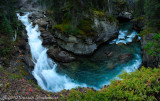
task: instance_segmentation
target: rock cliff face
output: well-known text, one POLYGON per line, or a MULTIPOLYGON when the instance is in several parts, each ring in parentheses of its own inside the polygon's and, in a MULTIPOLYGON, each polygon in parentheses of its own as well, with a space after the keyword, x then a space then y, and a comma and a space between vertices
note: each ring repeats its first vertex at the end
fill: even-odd
POLYGON ((115 22, 109 23, 111 22, 103 21, 99 21, 97 18, 92 26, 93 30, 94 30, 98 33, 95 34, 97 35, 89 36, 88 37, 83 39, 78 37, 74 35, 68 35, 68 36, 63 34, 61 31, 57 30, 52 34, 56 37, 57 43, 60 47, 68 51, 70 51, 74 53, 74 54, 85 55, 93 53, 97 48, 99 45, 103 43, 108 41, 110 39, 116 36, 117 31, 118 33, 118 28, 115 22))
MULTIPOLYGON (((56 56, 56 60, 61 60, 59 59, 59 55, 54 55, 57 51, 55 52, 52 50, 57 49, 59 54, 61 51, 65 51, 70 56, 74 57, 75 53, 77 55, 87 55, 91 54, 97 49, 100 44, 104 43, 117 36, 118 30, 118 26, 116 20, 112 18, 114 17, 108 15, 107 13, 102 11, 98 11, 95 9, 89 9, 86 11, 81 12, 81 11, 75 8, 71 8, 66 5, 59 5, 60 7, 57 14, 60 14, 58 15, 53 15, 55 16, 59 16, 62 12, 62 16, 60 18, 56 17, 56 19, 59 19, 63 16, 63 12, 65 14, 70 14, 68 13, 70 12, 65 10, 68 9, 72 11, 73 15, 74 15, 74 12, 80 12, 83 14, 81 15, 75 15, 72 20, 76 19, 77 16, 77 25, 75 24, 72 25, 78 26, 78 29, 80 29, 80 33, 84 35, 77 34, 73 34, 69 33, 70 34, 64 32, 64 29, 59 30, 61 29, 55 28, 53 31, 53 26, 59 25, 61 24, 62 25, 64 20, 65 21, 67 21, 67 25, 71 21, 66 19, 66 17, 61 21, 63 19, 59 20, 49 19, 47 15, 52 13, 48 12, 40 11, 40 4, 38 4, 37 0, 19 0, 18 5, 18 7, 22 10, 32 11, 35 13, 32 13, 29 17, 35 26, 35 24, 39 24, 39 29, 41 32, 41 37, 43 41, 43 45, 49 48, 48 54, 51 57, 55 59, 56 56), (78 25, 80 22, 80 26, 78 25), (73 53, 72 55, 69 53, 73 53)), ((125 2, 113 2, 113 8, 114 6, 119 7, 112 10, 115 11, 111 13, 117 12, 115 17, 121 17, 127 19, 132 19, 133 17, 131 11, 127 11, 129 10, 123 6, 126 6, 125 2), (119 11, 118 8, 122 8, 119 11)), ((83 10, 87 4, 88 6, 87 2, 85 5, 80 5, 84 8, 82 8, 83 10)), ((97 5, 93 5, 94 8, 97 5)), ((73 3, 69 1, 68 3, 73 3)), ((57 1, 55 2, 59 2, 61 1, 57 1)))
MULTIPOLYGON (((39 8, 40 5, 36 2, 38 0, 29 1, 31 0, 18 0, 21 2, 18 4, 20 9, 24 10, 26 9, 30 11, 34 11, 34 13, 33 13, 29 16, 34 25, 37 24, 39 25, 39 29, 41 32, 41 37, 43 41, 43 45, 48 47, 49 49, 48 53, 50 57, 54 58, 56 60, 61 61, 59 55, 55 55, 56 52, 52 51, 55 49, 58 50, 58 53, 61 53, 61 51, 65 51, 70 56, 74 57, 74 55, 87 55, 91 54, 97 49, 100 44, 104 43, 117 36, 118 30, 118 26, 116 20, 111 19, 113 21, 107 20, 111 18, 109 17, 104 15, 105 12, 101 11, 92 10, 89 12, 87 11, 82 13, 85 13, 80 17, 84 25, 80 30, 86 30, 85 33, 86 34, 91 34, 84 37, 83 35, 75 34, 77 35, 71 34, 66 33, 62 30, 56 29, 52 30, 50 30, 54 28, 52 27, 58 25, 62 24, 57 21, 54 21, 48 18, 48 11, 47 13, 43 11, 37 10, 35 9, 39 8), (88 26, 85 25, 88 18, 89 20, 87 23, 87 25, 90 20, 92 21, 90 28, 89 29, 88 26), (93 11, 93 14, 89 14, 92 12, 93 11), (69 53, 73 53, 72 55, 69 53), (85 27, 88 28, 87 30, 85 27)), ((131 12, 124 8, 116 14, 117 17, 122 17, 128 19, 132 19, 133 17, 131 12)), ((64 12, 64 9, 61 10, 63 11, 61 12, 66 13, 67 11, 64 12)), ((81 21, 78 22, 81 23, 81 21)), ((85 34, 83 33, 81 33, 81 34, 85 34)), ((118 5, 120 4, 115 4, 118 5)))
POLYGON ((37 10, 41 7, 40 6, 37 1, 39 0, 17 0, 16 3, 16 5, 18 9, 26 11, 26 10, 29 11, 37 10))
POLYGON ((97 32, 93 35, 90 35, 86 37, 82 37, 81 35, 75 35, 69 34, 71 35, 63 34, 65 33, 60 30, 56 29, 52 32, 46 29, 48 28, 50 29, 52 24, 51 24, 50 20, 46 17, 47 15, 43 12, 33 12, 29 17, 33 23, 33 24, 37 24, 39 25, 39 29, 41 32, 41 37, 43 41, 42 45, 49 47, 49 51, 47 52, 51 58, 53 58, 58 61, 65 62, 69 62, 75 60, 75 58, 73 54, 70 53, 72 53, 80 55, 87 55, 92 53, 96 50, 99 45, 105 42, 106 42, 112 38, 117 36, 118 28, 117 23, 113 21, 113 22, 106 21, 104 20, 100 20, 96 18, 95 18, 91 27, 93 32, 97 32), (62 53, 65 53, 65 55, 63 54, 63 56, 60 56, 62 53), (55 45, 56 47, 56 48, 54 47, 55 45), (58 55, 59 53, 60 55, 58 55), (67 54, 69 55, 66 55, 67 54))
POLYGON ((153 38, 154 34, 148 34, 144 36, 144 38, 143 36, 141 41, 142 51, 142 57, 143 65, 147 67, 159 67, 160 63, 160 57, 156 56, 151 56, 148 54, 147 54, 146 50, 144 50, 145 45, 150 41, 153 41, 153 38))

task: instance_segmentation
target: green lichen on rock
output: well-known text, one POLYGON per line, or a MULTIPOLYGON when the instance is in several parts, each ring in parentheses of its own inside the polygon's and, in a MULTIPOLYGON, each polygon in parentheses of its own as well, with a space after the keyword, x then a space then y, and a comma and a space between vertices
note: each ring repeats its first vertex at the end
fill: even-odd
POLYGON ((93 10, 93 14, 99 16, 105 16, 106 15, 104 11, 93 10))
POLYGON ((83 34, 83 32, 79 29, 74 27, 73 28, 71 24, 60 24, 55 26, 54 27, 53 25, 52 30, 58 30, 62 32, 64 34, 68 35, 72 35, 83 34))
POLYGON ((84 31, 85 32, 90 32, 92 28, 91 27, 92 23, 93 23, 91 19, 84 19, 80 20, 80 21, 78 25, 78 27, 79 29, 84 31))
POLYGON ((80 20, 78 25, 77 26, 77 27, 72 26, 72 24, 58 24, 54 26, 52 26, 52 31, 57 30, 61 31, 63 34, 70 35, 79 35, 83 37, 92 36, 90 35, 95 35, 96 34, 94 30, 93 32, 92 26, 93 24, 93 20, 89 18, 85 18, 80 20))
POLYGON ((103 20, 108 21, 112 23, 112 22, 116 22, 118 25, 118 20, 115 18, 117 17, 115 17, 112 15, 113 16, 109 15, 109 13, 103 11, 97 10, 92 10, 93 14, 93 16, 96 16, 94 17, 100 20, 103 20))

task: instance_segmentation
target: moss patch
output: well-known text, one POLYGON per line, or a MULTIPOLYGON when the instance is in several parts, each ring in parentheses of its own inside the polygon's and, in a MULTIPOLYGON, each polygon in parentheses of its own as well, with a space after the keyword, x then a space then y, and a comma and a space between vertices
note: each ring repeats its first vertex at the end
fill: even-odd
POLYGON ((97 16, 105 16, 107 14, 103 11, 93 10, 93 14, 97 16))
POLYGON ((60 24, 55 26, 54 27, 53 25, 52 30, 58 29, 59 30, 64 34, 69 35, 73 35, 82 34, 83 32, 77 28, 71 26, 73 25, 69 24, 60 24))

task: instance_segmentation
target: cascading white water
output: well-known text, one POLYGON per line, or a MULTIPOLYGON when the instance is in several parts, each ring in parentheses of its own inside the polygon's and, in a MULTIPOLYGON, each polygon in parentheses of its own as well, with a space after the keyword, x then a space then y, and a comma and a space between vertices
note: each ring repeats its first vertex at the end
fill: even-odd
MULTIPOLYGON (((56 92, 60 91, 64 89, 68 89, 75 88, 79 86, 84 87, 93 87, 88 85, 78 83, 73 80, 65 75, 61 75, 56 72, 56 69, 57 65, 51 59, 47 57, 47 48, 43 47, 42 44, 42 40, 38 37, 40 37, 40 31, 38 31, 38 26, 37 24, 34 28, 32 25, 32 22, 30 22, 28 16, 31 13, 28 13, 23 16, 20 16, 20 14, 17 14, 18 18, 26 27, 26 29, 28 37, 30 47, 33 61, 34 61, 35 65, 33 72, 33 75, 36 79, 40 87, 48 91, 56 92)), ((133 61, 133 65, 125 67, 124 65, 123 70, 130 72, 135 71, 135 69, 138 69, 141 63, 141 58, 138 54, 137 56, 137 60, 133 61)), ((128 35, 128 39, 124 39, 124 38, 126 35, 124 31, 123 33, 120 33, 119 38, 114 41, 111 42, 113 43, 122 41, 119 39, 123 39, 124 41, 124 43, 132 41, 132 39, 136 36, 134 35, 138 34, 133 32, 129 37, 128 35), (123 35, 124 33, 125 35, 123 35)), ((110 83, 110 81, 107 81, 101 85, 101 87, 110 83)), ((95 87, 94 87, 92 88, 99 89, 95 87)), ((122 71, 118 72, 121 73, 121 72, 122 71)), ((116 78, 116 75, 115 76, 116 78)))
POLYGON ((34 66, 33 74, 37 81, 40 87, 41 86, 44 90, 53 91, 51 92, 56 92, 60 91, 64 89, 69 89, 74 88, 79 86, 83 87, 87 87, 85 86, 87 85, 83 84, 74 83, 73 80, 66 76, 60 75, 57 73, 56 72, 56 66, 57 66, 51 59, 47 57, 47 49, 42 46, 42 42, 39 37, 40 36, 40 32, 38 30, 38 26, 37 24, 34 28, 32 25, 33 24, 29 22, 29 20, 28 16, 30 13, 25 14, 27 15, 21 16, 18 14, 17 13, 18 18, 26 27, 26 29, 28 37, 29 43, 31 50, 32 58, 35 63, 35 68, 34 66))
MULTIPOLYGON (((120 30, 119 33, 118 38, 113 40, 113 41, 110 42, 110 44, 114 44, 114 43, 118 44, 121 43, 126 44, 130 42, 132 42, 132 41, 136 36, 137 35, 138 35, 136 31, 133 31, 130 35, 126 34, 129 32, 126 30, 120 30)), ((138 36, 138 40, 139 40, 142 38, 138 36)))

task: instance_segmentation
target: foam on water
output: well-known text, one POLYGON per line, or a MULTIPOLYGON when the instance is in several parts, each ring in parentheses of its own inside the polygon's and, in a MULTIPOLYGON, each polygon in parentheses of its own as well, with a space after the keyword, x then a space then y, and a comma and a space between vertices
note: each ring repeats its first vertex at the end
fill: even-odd
MULTIPOLYGON (((120 30, 119 33, 118 38, 111 41, 110 44, 116 44, 123 43, 124 44, 131 43, 133 40, 138 34, 137 32, 133 30, 132 32, 128 34, 128 31, 126 30, 120 30)), ((142 38, 138 36, 138 40, 139 40, 142 38)))
MULTIPOLYGON (((19 20, 25 25, 28 37, 30 47, 33 61, 34 61, 35 65, 33 72, 33 75, 37 81, 39 86, 43 89, 46 90, 54 92, 56 92, 60 91, 64 89, 70 89, 75 88, 79 86, 84 87, 88 87, 86 86, 93 87, 88 85, 76 82, 67 76, 58 74, 56 71, 57 64, 50 59, 47 55, 47 51, 48 49, 42 46, 42 40, 39 38, 41 33, 40 32, 38 29, 38 25, 37 24, 34 28, 29 20, 28 15, 31 13, 27 13, 23 16, 20 16, 20 14, 17 14, 19 20)), ((110 44, 116 43, 117 44, 121 42, 122 42, 125 44, 128 42, 132 42, 133 38, 138 34, 135 32, 133 32, 129 35, 127 35, 127 31, 120 31, 119 34, 118 39, 113 40, 110 44)), ((136 70, 134 69, 138 69, 141 63, 141 58, 138 54, 137 56, 137 59, 133 61, 132 65, 128 66, 124 66, 123 69, 124 70, 128 72, 131 72, 136 70)), ((110 81, 107 81, 101 85, 102 88, 102 86, 110 84, 110 81)), ((95 87, 93 88, 97 89, 99 88, 95 87)), ((121 73, 121 72, 122 71, 118 72, 121 73)), ((117 75, 113 76, 116 77, 116 76, 117 75)))
POLYGON ((44 89, 49 91, 56 92, 60 91, 64 89, 68 89, 75 88, 79 86, 83 87, 87 87, 85 86, 87 85, 83 84, 74 83, 74 81, 65 75, 58 75, 60 74, 56 73, 56 69, 57 65, 51 59, 47 57, 47 49, 42 46, 42 40, 40 40, 39 35, 40 37, 40 32, 38 30, 38 26, 37 24, 34 28, 32 25, 32 23, 30 23, 28 16, 30 13, 25 14, 27 15, 21 16, 18 14, 17 13, 18 18, 26 27, 26 29, 28 37, 29 43, 31 50, 32 57, 35 63, 35 68, 34 66, 33 74, 37 81, 40 87, 44 89))

